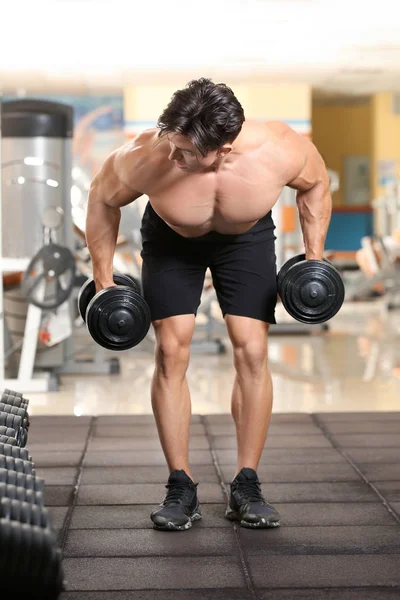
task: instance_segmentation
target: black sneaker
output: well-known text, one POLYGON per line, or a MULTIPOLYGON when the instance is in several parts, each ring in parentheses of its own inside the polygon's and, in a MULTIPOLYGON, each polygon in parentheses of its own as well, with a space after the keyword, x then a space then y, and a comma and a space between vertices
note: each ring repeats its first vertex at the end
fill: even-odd
POLYGON ((162 508, 152 512, 151 517, 155 529, 171 531, 183 531, 188 529, 192 526, 192 522, 201 519, 201 514, 197 494, 197 489, 198 483, 194 483, 184 470, 176 470, 171 472, 166 487, 169 490, 162 504, 159 504, 162 508))
POLYGON ((231 521, 239 521, 242 527, 253 528, 267 528, 278 527, 280 524, 280 516, 276 509, 266 501, 261 492, 261 488, 256 471, 250 468, 243 468, 238 474, 231 484, 230 500, 224 516, 231 521))

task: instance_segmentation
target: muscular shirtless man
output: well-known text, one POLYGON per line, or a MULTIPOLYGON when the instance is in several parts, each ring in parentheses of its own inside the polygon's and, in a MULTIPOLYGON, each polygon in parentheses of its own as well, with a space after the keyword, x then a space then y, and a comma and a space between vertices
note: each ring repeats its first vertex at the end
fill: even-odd
POLYGON ((279 526, 279 513, 264 499, 256 471, 266 439, 272 408, 272 385, 268 364, 267 339, 269 324, 275 323, 274 311, 277 299, 274 224, 270 213, 285 185, 298 190, 297 203, 307 259, 321 260, 331 212, 329 179, 323 160, 313 144, 282 122, 253 122, 245 120, 242 107, 230 88, 205 78, 192 81, 183 89, 176 92, 158 122, 158 127, 144 132, 109 156, 92 183, 89 195, 86 232, 97 291, 113 285, 113 258, 120 219, 120 209, 145 193, 149 198, 142 222, 142 279, 144 296, 149 305, 156 337, 155 368, 151 390, 151 401, 161 443, 169 469, 168 492, 161 507, 151 514, 155 529, 184 530, 201 517, 197 495, 189 464, 189 441, 191 402, 186 378, 192 337, 206 270, 209 266, 232 346, 236 373, 232 397, 232 412, 237 434, 237 471, 230 488, 230 501, 224 516, 250 528, 279 526))

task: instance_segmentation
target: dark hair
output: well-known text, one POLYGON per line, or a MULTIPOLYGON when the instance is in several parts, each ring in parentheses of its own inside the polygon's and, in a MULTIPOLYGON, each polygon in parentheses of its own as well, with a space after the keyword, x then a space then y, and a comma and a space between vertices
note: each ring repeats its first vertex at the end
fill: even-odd
POLYGON ((245 119, 243 109, 233 92, 228 86, 222 83, 214 84, 211 79, 202 78, 188 82, 186 87, 174 93, 169 104, 157 121, 157 125, 160 129, 159 136, 171 132, 187 136, 204 157, 210 151, 218 149, 228 142, 233 142, 240 132, 245 119))

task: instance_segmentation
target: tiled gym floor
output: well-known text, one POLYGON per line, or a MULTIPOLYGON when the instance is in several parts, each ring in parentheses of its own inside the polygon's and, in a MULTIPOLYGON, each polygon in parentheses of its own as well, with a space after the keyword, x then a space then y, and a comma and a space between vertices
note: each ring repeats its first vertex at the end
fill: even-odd
POLYGON ((168 472, 151 416, 33 417, 28 445, 38 472, 46 481, 46 500, 64 550, 64 567, 68 591, 62 595, 62 600, 253 600, 310 598, 373 599, 400 597, 400 412, 363 413, 274 414, 268 438, 258 471, 264 494, 281 511, 282 523, 279 529, 257 531, 244 529, 224 519, 228 485, 235 473, 236 455, 233 423, 229 415, 192 415, 190 459, 204 518, 186 532, 160 532, 153 529, 149 514, 164 498, 168 472))
POLYGON ((274 410, 268 438, 258 471, 264 494, 281 512, 282 525, 279 529, 256 531, 243 529, 223 519, 229 485, 236 468, 236 439, 229 403, 233 376, 232 352, 218 356, 193 355, 188 375, 192 397, 191 468, 197 482, 203 517, 188 532, 166 533, 153 530, 150 514, 165 497, 168 473, 151 410, 150 393, 153 359, 150 352, 121 354, 121 375, 63 376, 59 392, 29 395, 31 420, 28 445, 39 474, 46 480, 46 500, 63 548, 67 589, 61 600, 290 600, 305 599, 370 600, 400 597, 400 312, 384 312, 378 302, 361 306, 345 305, 325 336, 271 336, 269 347, 274 386, 274 410))

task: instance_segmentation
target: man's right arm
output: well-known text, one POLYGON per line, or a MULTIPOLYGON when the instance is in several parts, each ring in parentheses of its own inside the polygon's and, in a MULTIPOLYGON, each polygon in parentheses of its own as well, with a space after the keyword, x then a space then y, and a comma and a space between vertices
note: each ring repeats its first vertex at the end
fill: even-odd
POLYGON ((114 152, 108 157, 100 170, 93 180, 89 191, 86 224, 86 241, 92 259, 93 275, 97 292, 106 287, 114 285, 113 278, 113 261, 121 215, 120 208, 132 202, 143 194, 129 187, 120 180, 120 173, 125 170, 120 166, 126 159, 123 154, 124 150, 120 149, 114 152))

